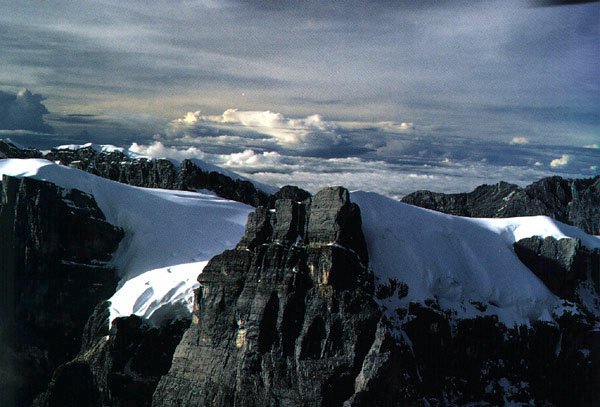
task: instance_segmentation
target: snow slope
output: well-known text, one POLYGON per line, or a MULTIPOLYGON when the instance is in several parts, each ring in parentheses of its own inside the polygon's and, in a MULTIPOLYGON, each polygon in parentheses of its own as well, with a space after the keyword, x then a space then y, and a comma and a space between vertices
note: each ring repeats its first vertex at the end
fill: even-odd
POLYGON ((111 318, 133 313, 152 318, 161 308, 168 307, 174 312, 189 314, 191 308, 183 308, 179 305, 189 305, 197 276, 210 258, 228 248, 234 247, 242 236, 248 213, 254 208, 249 206, 202 193, 139 188, 115 182, 81 171, 39 159, 0 159, 0 174, 32 178, 49 181, 67 189, 74 188, 92 194, 109 222, 124 229, 125 236, 111 262, 122 273, 118 291, 112 299, 111 318))
POLYGON ((387 283, 391 277, 408 284, 408 296, 400 299, 396 296, 379 301, 393 318, 395 308, 406 305, 411 301, 419 302, 437 297, 442 308, 455 311, 458 318, 486 314, 497 314, 500 321, 510 326, 540 319, 552 320, 552 311, 557 312, 560 306, 559 301, 534 274, 519 261, 512 248, 514 242, 523 238, 539 235, 558 238, 571 237, 579 238, 589 248, 600 248, 600 237, 588 235, 579 229, 543 216, 497 219, 482 219, 453 216, 408 205, 377 194, 359 191, 352 193, 351 199, 360 206, 364 232, 368 247, 371 268, 380 283, 387 283), (490 304, 485 312, 478 311, 470 301, 490 304))

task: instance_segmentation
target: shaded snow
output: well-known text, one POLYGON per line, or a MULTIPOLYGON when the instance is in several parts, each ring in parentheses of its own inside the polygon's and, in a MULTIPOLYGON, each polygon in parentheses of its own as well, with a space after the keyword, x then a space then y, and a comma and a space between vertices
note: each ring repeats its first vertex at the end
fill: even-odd
POLYGON ((204 261, 177 265, 150 270, 125 282, 112 298, 111 315, 111 320, 116 317, 134 314, 138 315, 159 325, 164 317, 169 320, 175 317, 184 317, 189 316, 193 306, 193 289, 198 287, 197 278, 208 262, 204 261))

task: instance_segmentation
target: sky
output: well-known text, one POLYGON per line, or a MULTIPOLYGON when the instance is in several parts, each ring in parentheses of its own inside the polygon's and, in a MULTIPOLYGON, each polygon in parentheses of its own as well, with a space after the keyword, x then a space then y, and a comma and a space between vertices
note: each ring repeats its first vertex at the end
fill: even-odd
POLYGON ((591 177, 600 173, 600 2, 556 6, 553 1, 328 1, 120 1, 0 1, 0 137, 43 148, 68 143, 109 143, 156 156, 201 158, 264 182, 280 185, 297 184, 312 191, 331 184, 382 192, 395 197, 420 189, 454 192, 469 190, 482 183, 505 181, 525 184, 545 176, 591 177))

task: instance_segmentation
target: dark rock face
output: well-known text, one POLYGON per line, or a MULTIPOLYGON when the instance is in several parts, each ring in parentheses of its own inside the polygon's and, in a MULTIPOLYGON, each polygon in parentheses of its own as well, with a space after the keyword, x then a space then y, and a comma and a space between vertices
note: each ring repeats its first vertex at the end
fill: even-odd
POLYGON ((257 189, 251 182, 243 180, 233 179, 223 174, 214 171, 208 172, 201 169, 189 160, 184 160, 179 170, 177 189, 188 190, 207 189, 215 192, 218 196, 255 206, 266 205, 269 200, 269 195, 264 192, 257 189))
POLYGON ((24 148, 26 149, 18 148, 13 144, 9 142, 4 140, 0 140, 0 159, 11 158, 42 158, 42 154, 39 150, 24 148))
POLYGON ((574 225, 591 234, 600 234, 600 176, 590 179, 567 180, 556 176, 538 181, 524 188, 503 182, 495 185, 482 185, 470 193, 448 194, 437 193, 428 191, 418 191, 403 197, 402 202, 454 215, 474 217, 507 217, 541 215, 546 215, 568 224, 574 225))
POLYGON ((56 367, 74 357, 81 347, 82 332, 87 319, 98 302, 111 296, 116 288, 115 270, 105 265, 123 237, 123 231, 108 224, 91 196, 76 190, 67 191, 45 182, 26 178, 21 179, 4 176, 0 185, 0 230, 2 234, 0 241, 0 276, 2 280, 0 286, 0 321, 3 349, 3 358, 7 358, 5 366, 13 366, 17 381, 4 388, 7 382, 2 382, 0 398, 14 401, 16 405, 28 404, 46 385, 56 367))
POLYGON ((591 251, 584 247, 579 239, 565 238, 559 240, 549 237, 544 239, 538 236, 522 239, 514 244, 514 250, 521 261, 540 278, 551 291, 560 297, 572 301, 576 301, 576 293, 579 283, 589 280, 595 285, 595 290, 600 292, 600 288, 598 284, 600 277, 600 251, 591 251))
POLYGON ((200 189, 205 189, 215 192, 218 196, 255 206, 266 205, 269 200, 269 195, 255 188, 253 184, 248 181, 233 179, 220 173, 212 171, 204 171, 190 160, 184 160, 179 167, 166 159, 132 159, 120 151, 108 152, 98 152, 92 147, 86 147, 75 150, 53 150, 46 154, 44 158, 53 161, 95 174, 99 176, 130 185, 153 188, 173 189, 194 191, 200 189))
POLYGON ((199 277, 201 287, 197 290, 192 324, 176 349, 171 370, 161 380, 154 394, 153 406, 199 405, 282 406, 340 405, 346 400, 352 405, 361 405, 361 399, 385 405, 403 399, 402 377, 389 377, 382 374, 386 368, 397 367, 400 360, 396 344, 389 334, 373 297, 373 276, 364 266, 364 238, 360 229, 360 210, 350 200, 344 188, 330 188, 316 194, 310 205, 284 199, 276 202, 274 212, 260 208, 250 216, 246 234, 236 249, 227 251, 213 258, 199 277), (380 391, 384 384, 393 385, 388 392, 380 391))
POLYGON ((287 185, 282 187, 274 194, 271 197, 269 205, 269 208, 274 208, 276 201, 281 199, 290 200, 296 202, 302 202, 307 201, 311 199, 311 194, 304 190, 295 186, 287 185))
POLYGON ((56 369, 46 392, 42 393, 35 401, 33 405, 42 407, 65 406, 65 407, 100 406, 100 396, 96 387, 93 375, 89 365, 84 362, 74 361, 60 366, 56 369))
POLYGON ((134 315, 116 318, 109 332, 108 317, 109 303, 105 301, 99 304, 88 322, 84 336, 84 346, 79 354, 72 360, 57 368, 47 389, 32 404, 38 407, 50 407, 67 405, 80 406, 147 406, 151 404, 152 395, 160 378, 169 371, 174 351, 184 332, 190 326, 190 320, 172 320, 159 327, 150 326, 139 317, 134 315))
MULTIPOLYGON (((450 312, 442 310, 432 301, 427 305, 411 303, 406 311, 407 318, 402 327, 411 344, 411 354, 417 367, 418 377, 414 385, 420 400, 426 400, 431 405, 505 405, 509 402, 523 404, 568 406, 575 405, 593 405, 600 400, 597 392, 598 376, 596 372, 599 366, 597 352, 600 337, 593 331, 594 321, 587 318, 567 313, 561 316, 553 315, 557 323, 534 322, 529 326, 506 327, 494 316, 484 316, 467 319, 455 319, 450 312)), ((391 375, 405 374, 404 366, 400 371, 386 373, 391 375)))

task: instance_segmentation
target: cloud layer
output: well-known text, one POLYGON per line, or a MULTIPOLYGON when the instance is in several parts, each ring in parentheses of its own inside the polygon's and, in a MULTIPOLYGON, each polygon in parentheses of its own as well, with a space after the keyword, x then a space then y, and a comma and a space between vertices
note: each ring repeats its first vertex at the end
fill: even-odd
MULTIPOLYGON (((440 136, 509 141, 516 135, 526 134, 531 143, 573 145, 593 144, 600 128, 600 73, 598 69, 599 4, 531 9, 524 0, 508 0, 483 2, 447 1, 409 1, 340 2, 304 1, 301 6, 294 2, 234 1, 160 2, 101 0, 79 4, 75 9, 70 2, 4 2, 0 23, 0 88, 30 87, 50 96, 47 105, 51 111, 115 116, 122 113, 151 114, 167 121, 196 106, 204 106, 210 116, 235 106, 241 111, 266 111, 270 109, 284 113, 284 118, 271 118, 283 126, 275 141, 281 145, 302 140, 316 142, 311 135, 319 122, 288 123, 285 118, 307 118, 317 112, 333 121, 390 121, 435 127, 440 136)), ((231 113, 239 123, 249 119, 231 113)), ((123 127, 116 127, 112 133, 122 133, 123 127)))
POLYGON ((155 135, 154 140, 131 145, 131 150, 154 157, 199 158, 264 183, 279 186, 294 184, 314 192, 327 185, 344 185, 352 189, 373 190, 396 198, 419 189, 453 192, 467 191, 483 183, 494 183, 503 180, 523 185, 543 177, 557 174, 567 177, 588 177, 599 174, 595 163, 600 160, 600 152, 596 149, 583 147, 553 146, 531 143, 525 136, 515 136, 495 141, 480 140, 436 135, 436 128, 403 122, 330 121, 318 114, 295 118, 271 111, 246 111, 238 109, 228 109, 221 115, 205 115, 200 111, 192 111, 171 122, 164 133, 155 135))
POLYGON ((189 112, 183 118, 173 121, 169 130, 169 135, 194 134, 199 136, 212 134, 216 131, 222 133, 235 133, 240 131, 244 134, 270 139, 275 143, 282 146, 296 146, 309 143, 336 145, 340 141, 335 132, 336 126, 329 122, 324 121, 320 115, 316 114, 304 118, 294 119, 286 117, 282 114, 269 111, 241 111, 237 109, 227 109, 222 115, 214 116, 208 116, 202 115, 201 111, 189 112))

